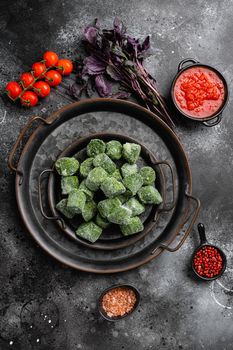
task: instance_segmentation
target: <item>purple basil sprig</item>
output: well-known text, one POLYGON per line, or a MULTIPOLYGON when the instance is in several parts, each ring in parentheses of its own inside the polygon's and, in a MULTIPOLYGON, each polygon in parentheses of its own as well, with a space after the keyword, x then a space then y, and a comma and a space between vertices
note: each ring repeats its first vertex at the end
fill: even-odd
POLYGON ((98 21, 96 19, 94 24, 85 28, 84 33, 85 38, 83 43, 88 56, 80 63, 77 83, 70 87, 69 93, 74 95, 78 99, 84 90, 87 94, 90 89, 89 84, 97 90, 98 94, 102 97, 129 98, 131 92, 142 101, 147 108, 155 113, 171 127, 174 128, 174 124, 169 115, 164 99, 157 90, 155 79, 147 72, 143 65, 143 60, 150 46, 150 39, 148 35, 141 44, 139 40, 129 36, 126 32, 126 28, 120 19, 116 18, 113 24, 113 29, 101 29, 98 21), (118 82, 120 86, 119 90, 113 94, 112 90, 114 82, 118 82))

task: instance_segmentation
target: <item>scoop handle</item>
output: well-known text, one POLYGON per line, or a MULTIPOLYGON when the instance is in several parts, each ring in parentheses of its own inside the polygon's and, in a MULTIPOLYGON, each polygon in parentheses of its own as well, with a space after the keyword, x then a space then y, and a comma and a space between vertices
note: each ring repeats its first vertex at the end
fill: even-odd
POLYGON ((201 244, 205 244, 207 241, 206 235, 205 232, 205 228, 204 224, 200 223, 198 225, 198 230, 200 238, 201 244))

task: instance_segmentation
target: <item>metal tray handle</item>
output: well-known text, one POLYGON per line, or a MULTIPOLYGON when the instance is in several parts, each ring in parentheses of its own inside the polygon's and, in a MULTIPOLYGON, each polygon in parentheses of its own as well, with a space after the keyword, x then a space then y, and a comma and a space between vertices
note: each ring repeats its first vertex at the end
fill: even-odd
MULTIPOLYGON (((169 247, 169 245, 162 244, 158 247, 154 249, 151 253, 153 255, 158 248, 162 248, 169 251, 170 252, 174 252, 178 250, 183 244, 190 233, 195 222, 199 214, 200 210, 200 205, 201 207, 200 201, 198 198, 193 196, 188 193, 185 193, 185 194, 188 198, 189 201, 192 200, 196 203, 196 207, 192 218, 190 223, 184 235, 179 243, 173 248, 169 247)), ((187 221, 191 218, 191 213, 187 220, 186 218, 184 221, 181 225, 180 227, 180 231, 181 229, 187 221)))
POLYGON ((28 121, 20 133, 12 149, 8 158, 8 166, 10 170, 15 172, 20 176, 20 180, 19 184, 21 185, 22 184, 23 176, 23 172, 18 169, 17 168, 18 165, 14 165, 14 162, 15 154, 20 143, 26 133, 34 122, 38 120, 41 122, 42 122, 47 125, 51 125, 53 121, 51 121, 49 122, 42 118, 38 116, 34 116, 28 121))
POLYGON ((42 194, 42 186, 41 186, 43 175, 47 173, 52 173, 55 171, 52 169, 44 169, 40 174, 38 180, 38 190, 39 202, 39 206, 42 216, 48 220, 57 220, 61 222, 63 230, 64 228, 65 230, 66 226, 64 220, 59 216, 48 216, 45 212, 43 207, 42 194))
POLYGON ((151 162, 153 166, 162 165, 164 165, 168 167, 170 171, 171 175, 172 182, 172 186, 173 198, 171 203, 169 204, 163 203, 163 206, 157 210, 154 218, 153 221, 157 221, 158 217, 158 214, 162 212, 166 212, 172 210, 174 207, 176 203, 175 192, 175 184, 174 180, 175 178, 173 169, 171 165, 168 161, 156 161, 151 154, 148 154, 151 162))
POLYGON ((199 63, 200 62, 192 58, 187 58, 185 59, 184 59, 179 63, 178 68, 178 72, 179 72, 183 69, 185 64, 188 63, 190 63, 185 67, 191 66, 191 65, 199 63))

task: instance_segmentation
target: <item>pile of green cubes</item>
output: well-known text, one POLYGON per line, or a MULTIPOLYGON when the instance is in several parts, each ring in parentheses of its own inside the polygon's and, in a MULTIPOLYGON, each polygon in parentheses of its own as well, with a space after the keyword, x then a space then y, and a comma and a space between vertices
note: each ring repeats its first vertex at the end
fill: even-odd
POLYGON ((98 139, 92 139, 86 147, 87 158, 81 162, 73 157, 64 157, 57 160, 55 164, 56 169, 61 178, 61 190, 64 198, 55 206, 66 218, 72 219, 76 215, 81 215, 84 222, 77 228, 76 232, 77 236, 81 237, 93 243, 98 240, 103 230, 111 224, 119 225, 121 231, 124 236, 135 234, 142 231, 144 227, 142 222, 139 216, 146 210, 145 205, 157 205, 162 202, 162 198, 155 186, 156 174, 153 168, 148 166, 138 167, 137 162, 140 156, 141 146, 134 143, 126 143, 122 145, 119 141, 113 140, 106 143, 102 140, 98 139), (103 199, 97 203, 95 199, 98 191, 102 191, 103 199))

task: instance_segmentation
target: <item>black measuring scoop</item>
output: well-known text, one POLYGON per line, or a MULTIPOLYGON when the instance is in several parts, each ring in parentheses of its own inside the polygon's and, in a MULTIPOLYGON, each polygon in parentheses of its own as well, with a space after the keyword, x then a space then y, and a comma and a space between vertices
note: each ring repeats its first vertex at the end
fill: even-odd
POLYGON ((195 275, 204 280, 210 281, 219 278, 224 272, 226 268, 227 262, 225 253, 218 247, 214 245, 209 243, 207 240, 205 232, 205 226, 201 223, 199 223, 197 227, 198 227, 198 230, 200 238, 200 244, 195 250, 192 257, 192 269, 195 274, 195 275), (209 277, 201 275, 196 270, 194 264, 194 259, 196 255, 200 250, 204 248, 205 247, 212 247, 216 249, 219 253, 222 258, 222 268, 218 274, 213 276, 214 277, 209 277))

